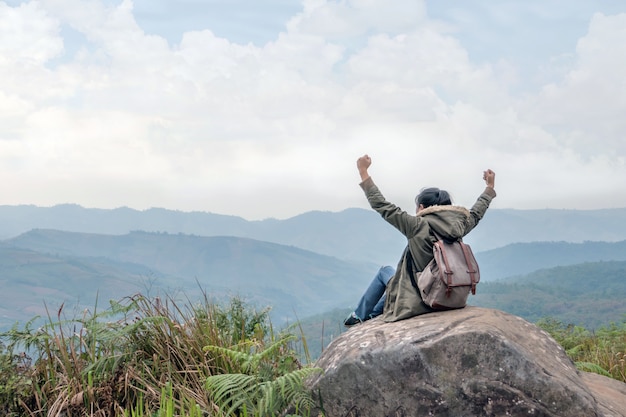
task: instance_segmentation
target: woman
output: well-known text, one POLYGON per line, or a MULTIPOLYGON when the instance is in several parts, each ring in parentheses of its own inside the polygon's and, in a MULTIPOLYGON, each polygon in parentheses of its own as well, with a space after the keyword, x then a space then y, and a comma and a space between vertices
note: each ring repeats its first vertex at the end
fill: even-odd
POLYGON ((357 159, 357 166, 361 179, 360 186, 364 191, 370 205, 375 210, 389 223, 400 231, 407 239, 407 246, 395 271, 389 266, 381 268, 361 299, 356 309, 343 321, 347 327, 382 314, 383 320, 389 322, 399 320, 434 311, 423 303, 420 295, 411 282, 410 275, 413 270, 422 271, 433 257, 433 246, 437 239, 435 233, 447 240, 457 240, 468 234, 478 223, 484 215, 496 193, 494 189, 495 181, 495 173, 489 169, 482 173, 487 186, 470 210, 459 206, 453 206, 449 193, 437 188, 424 188, 416 198, 416 215, 411 215, 386 200, 374 183, 368 172, 372 160, 367 154, 357 159))

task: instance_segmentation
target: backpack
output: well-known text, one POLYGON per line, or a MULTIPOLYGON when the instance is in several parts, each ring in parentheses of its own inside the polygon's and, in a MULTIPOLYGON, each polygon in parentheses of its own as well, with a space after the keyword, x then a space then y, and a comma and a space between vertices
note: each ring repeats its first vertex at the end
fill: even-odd
POLYGON ((418 276, 417 287, 424 303, 435 310, 445 310, 462 308, 466 306, 467 298, 470 292, 474 295, 480 278, 479 268, 470 246, 460 240, 447 242, 436 234, 437 240, 433 247, 433 258, 418 276))

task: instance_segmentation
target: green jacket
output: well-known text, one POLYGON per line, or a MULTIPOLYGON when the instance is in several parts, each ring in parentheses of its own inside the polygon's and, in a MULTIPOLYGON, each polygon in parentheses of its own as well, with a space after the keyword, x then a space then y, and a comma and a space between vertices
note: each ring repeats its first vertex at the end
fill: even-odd
POLYGON ((423 303, 420 294, 413 286, 410 279, 410 274, 412 270, 422 271, 433 257, 433 246, 436 239, 433 232, 445 239, 457 240, 468 234, 478 223, 482 218, 496 194, 493 188, 487 187, 470 210, 459 206, 432 206, 422 210, 416 215, 409 214, 386 200, 371 178, 364 180, 360 185, 364 191, 370 205, 377 212, 389 223, 400 231, 407 239, 407 246, 397 266, 395 275, 391 278, 387 286, 384 310, 382 317, 384 321, 391 322, 434 311, 423 303), (415 268, 410 266, 410 261, 414 262, 415 268))

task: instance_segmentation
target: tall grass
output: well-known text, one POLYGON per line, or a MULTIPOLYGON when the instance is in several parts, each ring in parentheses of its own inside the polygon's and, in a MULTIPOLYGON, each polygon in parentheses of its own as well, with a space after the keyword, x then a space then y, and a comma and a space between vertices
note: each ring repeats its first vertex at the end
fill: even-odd
POLYGON ((563 323, 555 319, 548 318, 538 321, 537 325, 546 331, 563 347, 570 358, 575 362, 578 369, 603 375, 626 383, 626 320, 620 324, 612 323, 608 326, 604 326, 594 331, 590 331, 582 327, 563 323))
POLYGON ((293 336, 286 332, 275 334, 269 321, 268 310, 258 310, 247 306, 240 298, 232 298, 225 306, 211 302, 205 293, 201 302, 177 301, 172 298, 149 298, 140 294, 110 304, 105 311, 85 311, 80 317, 66 318, 63 306, 48 316, 44 326, 35 328, 32 321, 20 328, 16 326, 0 336, 0 416, 54 417, 85 416, 165 417, 178 416, 231 416, 241 410, 226 411, 223 404, 216 403, 208 382, 214 375, 249 373, 258 378, 263 368, 247 368, 224 352, 235 351, 264 356, 263 366, 274 369, 274 374, 262 376, 264 382, 290 375, 301 383, 290 388, 295 392, 303 389, 299 372, 308 367, 300 363, 293 336))

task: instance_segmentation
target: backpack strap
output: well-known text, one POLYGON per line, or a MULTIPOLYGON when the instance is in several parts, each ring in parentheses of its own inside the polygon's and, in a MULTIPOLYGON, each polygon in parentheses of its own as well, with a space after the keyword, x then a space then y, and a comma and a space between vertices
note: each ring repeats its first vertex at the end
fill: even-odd
POLYGON ((405 262, 407 262, 408 263, 409 275, 412 286, 417 290, 417 291, 419 295, 420 291, 414 277, 416 268, 415 267, 413 258, 408 245, 405 249, 403 257, 405 258, 405 262))
POLYGON ((444 265, 442 266, 445 268, 441 268, 442 265, 440 265, 440 271, 443 278, 445 275, 445 281, 448 288, 448 292, 450 291, 450 287, 452 278, 452 273, 448 259, 448 257, 443 245, 445 241, 441 236, 431 229, 433 234, 437 240, 433 245, 439 247, 444 265))
POLYGON ((468 247, 463 243, 461 241, 460 243, 463 253, 467 266, 468 270, 467 271, 470 276, 472 285, 471 287, 471 291, 472 295, 475 295, 476 291, 476 278, 475 276, 477 272, 472 266, 472 262, 470 260, 470 256, 468 247))
POLYGON ((454 242, 459 241, 457 242, 462 242, 462 238, 459 238, 451 241, 451 240, 444 239, 443 237, 433 230, 431 228, 432 233, 435 237, 438 240, 444 242, 454 242))
MULTIPOLYGON (((409 258, 405 260, 408 264, 410 280, 412 285, 417 291, 421 296, 420 291, 414 276, 417 269, 413 257, 411 253, 408 245, 406 246, 404 256, 409 258)), ((432 233, 433 233, 437 240, 443 242, 444 240, 435 232, 431 229, 432 233)), ((446 269, 449 270, 447 259, 446 260, 446 269)), ((437 244, 437 242, 434 243, 437 244)))

